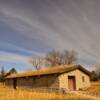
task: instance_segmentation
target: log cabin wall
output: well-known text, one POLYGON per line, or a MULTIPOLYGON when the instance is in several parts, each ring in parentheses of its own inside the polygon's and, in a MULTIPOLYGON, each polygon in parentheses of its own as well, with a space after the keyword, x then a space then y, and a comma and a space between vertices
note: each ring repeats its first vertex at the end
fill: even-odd
MULTIPOLYGON (((39 88, 44 87, 55 88, 59 88, 59 83, 58 76, 60 75, 54 74, 50 74, 52 75, 47 75, 37 76, 25 77, 21 77, 17 78, 17 84, 16 88, 39 88)), ((7 79, 5 83, 7 84, 5 85, 12 86, 13 84, 13 79, 7 79)))

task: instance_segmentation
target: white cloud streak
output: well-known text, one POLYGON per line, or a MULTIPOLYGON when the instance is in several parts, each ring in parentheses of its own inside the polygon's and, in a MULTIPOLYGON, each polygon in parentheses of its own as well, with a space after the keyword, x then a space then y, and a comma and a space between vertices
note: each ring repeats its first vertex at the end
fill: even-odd
MULTIPOLYGON (((69 0, 71 1, 66 1, 64 5, 61 1, 59 5, 53 2, 54 1, 51 2, 47 1, 47 4, 40 3, 41 14, 39 11, 39 7, 36 8, 37 12, 33 9, 35 8, 28 8, 32 10, 28 11, 26 7, 24 10, 19 7, 19 9, 16 5, 14 9, 11 5, 4 6, 6 5, 3 5, 1 10, 0 11, 2 21, 9 25, 12 28, 21 34, 29 39, 42 41, 41 46, 42 44, 42 43, 46 46, 51 49, 61 50, 68 49, 72 49, 79 53, 79 56, 80 62, 84 63, 88 65, 93 64, 97 62, 100 62, 100 58, 99 56, 100 52, 100 48, 98 44, 100 41, 99 36, 100 28, 96 25, 100 25, 100 21, 96 21, 98 20, 98 16, 100 16, 100 11, 99 13, 100 7, 96 8, 96 4, 93 4, 85 0, 83 3, 83 5, 82 7, 82 3, 73 1, 74 0, 69 0), (23 13, 25 9, 26 11, 27 12, 23 13), (95 13, 91 12, 93 11, 97 13, 95 13), (85 61, 83 58, 83 57, 86 59, 85 61)), ((13 45, 13 47, 22 50, 20 51, 32 52, 31 50, 27 51, 22 48, 14 47, 13 45)), ((37 45, 36 49, 38 47, 37 45)))
POLYGON ((5 61, 10 62, 15 62, 24 63, 28 63, 29 59, 29 57, 24 56, 12 53, 4 52, 0 52, 0 61, 4 61, 7 62, 5 61))

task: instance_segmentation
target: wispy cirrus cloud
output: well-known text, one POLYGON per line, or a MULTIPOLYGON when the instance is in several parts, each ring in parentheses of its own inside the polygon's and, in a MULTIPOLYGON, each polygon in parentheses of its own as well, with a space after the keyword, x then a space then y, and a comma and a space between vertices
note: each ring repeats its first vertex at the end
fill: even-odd
MULTIPOLYGON (((24 4, 22 1, 6 3, 1 3, 0 8, 0 20, 7 26, 9 26, 8 30, 9 32, 10 37, 5 38, 0 38, 2 42, 1 41, 1 46, 5 40, 5 44, 6 43, 4 48, 8 49, 9 48, 14 48, 9 50, 12 52, 16 50, 21 52, 20 53, 25 55, 25 54, 29 55, 33 54, 37 54, 41 55, 50 50, 54 49, 59 50, 61 51, 65 49, 74 50, 79 53, 78 54, 79 62, 86 65, 90 65, 90 66, 98 62, 100 62, 100 58, 99 56, 100 52, 100 48, 98 43, 100 42, 99 36, 100 28, 99 29, 100 23, 100 19, 99 21, 100 13, 100 2, 92 0, 90 1, 85 0, 81 2, 77 0, 76 1, 72 0, 61 0, 55 1, 51 0, 38 1, 34 0, 29 2, 25 1, 24 4), (9 29, 13 30, 14 31, 10 33, 9 29)), ((15 54, 17 53, 19 52, 15 52, 15 54)))
POLYGON ((32 55, 36 56, 39 55, 44 56, 44 53, 41 53, 27 49, 23 48, 19 46, 17 46, 12 43, 11 43, 0 41, 0 45, 1 51, 0 52, 4 51, 8 52, 6 51, 12 52, 16 54, 16 53, 19 54, 30 56, 32 55))
POLYGON ((0 61, 14 62, 17 62, 28 63, 29 59, 29 57, 25 56, 12 53, 11 53, 0 51, 0 61))

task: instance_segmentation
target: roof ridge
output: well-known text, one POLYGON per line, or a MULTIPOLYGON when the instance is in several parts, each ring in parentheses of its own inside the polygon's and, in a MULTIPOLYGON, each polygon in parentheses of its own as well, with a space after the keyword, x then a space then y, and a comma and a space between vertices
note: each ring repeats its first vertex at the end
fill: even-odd
POLYGON ((78 68, 81 70, 82 70, 86 73, 89 74, 87 73, 89 72, 80 65, 73 64, 69 65, 61 65, 57 67, 57 66, 49 68, 38 70, 31 71, 27 72, 22 72, 14 74, 12 74, 6 77, 7 78, 12 78, 23 77, 34 76, 45 75, 49 74, 47 75, 51 74, 60 73, 58 74, 62 73, 72 71, 78 68))

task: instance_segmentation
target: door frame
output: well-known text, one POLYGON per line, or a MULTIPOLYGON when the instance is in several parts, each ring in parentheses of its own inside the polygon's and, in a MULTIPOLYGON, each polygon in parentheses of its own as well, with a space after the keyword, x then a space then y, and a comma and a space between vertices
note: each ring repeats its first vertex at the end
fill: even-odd
POLYGON ((17 78, 14 78, 13 81, 13 88, 16 89, 17 85, 17 78))
POLYGON ((68 88, 70 91, 69 81, 71 78, 73 81, 72 80, 73 84, 72 82, 73 85, 73 90, 71 91, 75 91, 76 89, 76 77, 73 75, 69 75, 68 78, 68 88))

